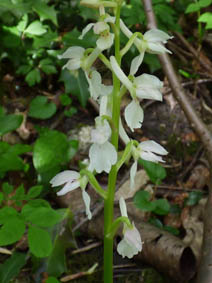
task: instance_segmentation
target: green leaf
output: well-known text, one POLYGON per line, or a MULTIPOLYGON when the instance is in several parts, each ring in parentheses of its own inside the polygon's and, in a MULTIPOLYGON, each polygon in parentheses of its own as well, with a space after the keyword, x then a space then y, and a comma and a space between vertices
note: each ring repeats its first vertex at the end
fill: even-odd
POLYGON ((198 22, 202 22, 206 23, 206 29, 212 29, 212 14, 211 12, 207 12, 203 14, 198 18, 198 22))
POLYGON ((25 224, 22 220, 17 217, 13 217, 13 218, 7 220, 0 230, 0 246, 3 246, 12 244, 20 240, 23 235, 25 231, 25 224))
POLYGON ((22 184, 16 189, 15 194, 15 195, 11 197, 12 200, 16 200, 21 201, 26 200, 25 191, 23 184, 22 184))
POLYGON ((1 205, 4 199, 4 195, 1 191, 0 193, 0 205, 1 205))
POLYGON ((11 186, 8 182, 4 182, 2 186, 2 191, 3 189, 4 194, 8 195, 12 193, 13 189, 14 189, 12 185, 11 186))
POLYGON ((17 28, 20 32, 23 32, 25 29, 27 25, 28 21, 28 16, 26 13, 22 18, 20 22, 18 23, 17 28))
POLYGON ((163 229, 176 236, 177 236, 181 233, 180 232, 177 228, 170 226, 166 226, 166 224, 163 228, 163 229))
POLYGON ((64 115, 68 117, 72 117, 73 115, 77 113, 77 108, 73 107, 70 107, 70 108, 64 111, 64 115))
POLYGON ((71 159, 74 157, 78 150, 79 144, 78 140, 72 140, 70 141, 69 142, 70 146, 68 155, 70 160, 71 159))
POLYGON ((0 282, 3 283, 7 283, 11 281, 14 277, 18 275, 21 269, 26 263, 26 254, 16 252, 14 253, 13 253, 11 257, 6 260, 0 267, 0 282))
POLYGON ((43 96, 36 96, 31 102, 30 104, 28 116, 39 119, 47 119, 51 117, 56 113, 57 109, 55 103, 51 102, 48 102, 48 101, 47 97, 43 96))
POLYGON ((160 165, 160 164, 144 160, 140 159, 139 158, 139 163, 143 166, 149 177, 152 182, 158 185, 161 181, 162 180, 166 177, 166 172, 165 168, 160 165))
POLYGON ((153 211, 155 213, 159 215, 166 215, 168 214, 170 210, 170 206, 169 202, 165 199, 159 199, 155 200, 151 203, 155 205, 155 207, 153 211))
POLYGON ((42 23, 39 21, 35 21, 33 22, 25 29, 25 33, 28 33, 32 35, 39 35, 37 36, 44 34, 47 30, 47 29, 43 27, 42 23))
POLYGON ((63 81, 65 85, 65 92, 67 93, 71 93, 76 96, 83 107, 85 107, 90 94, 89 93, 88 88, 88 84, 85 76, 83 71, 81 70, 77 71, 75 75, 72 74, 67 70, 66 69, 62 71, 59 81, 63 81))
POLYGON ((31 70, 27 75, 25 78, 25 79, 29 86, 32 86, 36 84, 36 83, 40 83, 41 79, 41 77, 39 69, 36 68, 36 69, 31 70))
POLYGON ((162 229, 163 228, 163 224, 158 218, 152 217, 148 220, 148 224, 149 223, 160 229, 162 229))
POLYGON ((200 191, 194 191, 190 193, 189 193, 188 197, 185 201, 185 205, 188 206, 192 206, 198 204, 198 203, 201 199, 203 197, 203 193, 200 191))
POLYGON ((6 223, 8 219, 12 219, 13 218, 17 219, 18 215, 18 212, 13 208, 8 206, 4 206, 4 207, 0 209, 0 224, 4 224, 6 223))
POLYGON ((31 187, 28 192, 27 195, 27 199, 31 199, 35 198, 39 196, 43 188, 43 186, 41 185, 37 185, 32 187, 31 187))
POLYGON ((48 277, 48 280, 47 278, 46 283, 60 283, 60 281, 59 281, 54 277, 48 277))
POLYGON ((30 71, 32 68, 32 66, 28 65, 23 65, 19 66, 16 72, 18 74, 25 75, 30 72, 30 71))
POLYGON ((33 208, 35 207, 30 207, 29 205, 25 205, 23 211, 22 215, 24 216, 26 221, 37 226, 42 227, 51 227, 58 223, 62 220, 63 216, 59 213, 51 208, 43 207, 33 208))
POLYGON ((50 170, 67 162, 68 161, 68 157, 69 143, 67 138, 63 133, 56 131, 46 131, 45 133, 41 135, 41 137, 37 139, 35 144, 34 146, 33 163, 37 171, 40 173, 48 172, 50 170))
POLYGON ((2 117, 1 116, 0 123, 0 136, 12 131, 20 127, 21 124, 23 120, 23 115, 19 115, 11 114, 10 115, 6 115, 2 117))
POLYGON ((160 68, 161 70, 161 66, 159 61, 156 55, 155 54, 151 54, 147 53, 146 55, 145 53, 144 62, 145 63, 147 64, 149 68, 151 73, 155 73, 154 72, 159 70, 160 68))
POLYGON ((45 72, 47 74, 53 74, 57 73, 57 70, 52 61, 50 58, 45 58, 47 59, 42 59, 39 64, 39 65, 43 72, 45 72))
POLYGON ((150 193, 147 191, 142 190, 142 191, 137 192, 134 197, 133 199, 134 205, 138 208, 143 211, 153 211, 155 208, 155 203, 153 203, 150 199, 150 193))
POLYGON ((72 103, 72 99, 70 98, 68 94, 64 93, 65 94, 60 95, 60 100, 62 105, 65 106, 70 105, 72 103))
POLYGON ((201 8, 208 7, 210 4, 211 6, 212 1, 210 0, 200 0, 199 3, 199 4, 201 8))
POLYGON ((198 2, 197 3, 193 3, 189 4, 185 12, 186 13, 191 13, 199 11, 201 7, 200 6, 198 2))
POLYGON ((29 248, 32 254, 39 258, 41 258, 49 256, 52 250, 52 243, 51 238, 48 232, 47 231, 33 226, 29 226, 28 233, 28 238, 29 248))
POLYGON ((58 25, 57 18, 57 13, 54 7, 52 6, 48 6, 45 2, 36 0, 33 4, 33 10, 35 10, 38 14, 40 17, 41 21, 46 20, 51 20, 56 26, 58 25))

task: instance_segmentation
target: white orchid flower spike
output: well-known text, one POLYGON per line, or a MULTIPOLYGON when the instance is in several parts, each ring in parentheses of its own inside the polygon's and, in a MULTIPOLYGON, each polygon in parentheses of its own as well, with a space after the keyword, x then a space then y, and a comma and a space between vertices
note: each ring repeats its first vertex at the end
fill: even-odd
POLYGON ((61 190, 57 192, 57 195, 60 196, 64 195, 80 187, 81 187, 82 191, 82 196, 85 206, 86 210, 86 214, 89 220, 93 217, 92 216, 90 209, 90 197, 86 191, 85 192, 85 187, 87 183, 87 180, 85 176, 81 177, 79 173, 75 171, 71 170, 67 170, 58 174, 50 180, 50 185, 51 183, 52 187, 56 187, 64 184, 64 186, 61 190))
POLYGON ((102 51, 110 48, 113 44, 114 38, 114 34, 110 33, 110 25, 103 21, 100 21, 94 24, 95 23, 92 23, 88 24, 82 31, 82 33, 79 39, 83 39, 83 38, 88 31, 93 28, 94 33, 98 35, 99 36, 97 41, 96 43, 98 48, 102 51))
POLYGON ((107 140, 109 140, 111 135, 111 131, 109 123, 105 120, 102 121, 102 117, 98 117, 94 120, 96 120, 96 129, 92 130, 91 135, 91 140, 93 143, 89 151, 90 164, 88 169, 92 171, 94 170, 98 173, 104 172, 109 173, 111 169, 111 166, 115 164, 117 160, 117 153, 115 147, 107 140))
POLYGON ((61 59, 69 59, 67 63, 63 66, 63 69, 66 68, 69 70, 75 70, 79 69, 82 65, 82 63, 84 56, 85 49, 81 47, 77 46, 73 46, 69 48, 61 55, 58 55, 58 58, 61 59))
MULTIPOLYGON (((142 243, 141 239, 140 234, 134 224, 133 222, 132 226, 134 227, 130 228, 124 223, 123 232, 123 238, 119 243, 117 247, 117 250, 120 255, 124 258, 125 257, 132 258, 132 257, 142 251, 142 243)), ((123 216, 128 217, 127 212, 126 204, 124 199, 122 196, 119 201, 119 203, 122 217, 123 216)))

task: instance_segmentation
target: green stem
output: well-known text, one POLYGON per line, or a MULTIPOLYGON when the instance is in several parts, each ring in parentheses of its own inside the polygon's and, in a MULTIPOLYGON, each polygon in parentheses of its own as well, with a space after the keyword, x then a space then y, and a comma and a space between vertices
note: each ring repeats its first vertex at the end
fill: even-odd
MULTIPOLYGON (((109 174, 108 187, 108 196, 106 200, 105 198, 104 205, 104 283, 113 283, 113 238, 107 236, 111 229, 113 223, 114 213, 114 201, 115 189, 117 174, 116 166, 113 165, 109 174)), ((113 92, 113 101, 112 118, 114 126, 112 129, 111 142, 118 151, 119 126, 120 110, 120 82, 113 72, 113 83, 114 87, 113 92)), ((116 21, 114 27, 113 27, 115 35, 115 55, 116 59, 119 64, 121 63, 120 48, 120 5, 118 5, 116 11, 116 21)))

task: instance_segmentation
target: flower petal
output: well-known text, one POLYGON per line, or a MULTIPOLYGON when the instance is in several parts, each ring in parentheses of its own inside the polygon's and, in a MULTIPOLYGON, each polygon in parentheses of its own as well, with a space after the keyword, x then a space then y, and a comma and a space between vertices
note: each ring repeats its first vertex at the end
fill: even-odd
POLYGON ((119 205, 121 213, 122 216, 127 217, 128 217, 126 203, 123 197, 120 197, 119 201, 119 205))
POLYGON ((144 117, 143 109, 140 107, 139 103, 134 100, 132 100, 132 101, 125 109, 125 113, 124 113, 127 124, 134 133, 134 128, 139 128, 143 125, 142 124, 144 117))
POLYGON ((98 22, 94 25, 94 32, 95 34, 99 34, 106 30, 110 30, 110 28, 108 24, 102 21, 98 22))
POLYGON ((115 164, 117 160, 117 153, 114 146, 110 143, 108 141, 103 144, 93 144, 90 148, 89 153, 90 161, 89 170, 93 171, 94 169, 98 172, 96 173, 100 173, 104 171, 108 174, 111 169, 111 166, 115 164))
POLYGON ((135 161, 131 167, 130 172, 130 189, 133 189, 135 184, 135 178, 137 171, 137 161, 135 161))
POLYGON ((82 31, 82 33, 79 37, 79 39, 83 39, 83 38, 88 31, 96 24, 93 23, 91 23, 87 25, 82 31))
POLYGON ((134 58, 131 63, 130 72, 131 75, 135 75, 138 70, 138 69, 140 66, 143 60, 144 56, 144 52, 142 52, 142 53, 134 58))
POLYGON ((140 156, 142 159, 156 163, 161 162, 166 162, 160 157, 162 156, 159 156, 149 151, 142 151, 140 154, 140 156))
POLYGON ((167 155, 168 153, 161 145, 152 140, 147 140, 149 141, 144 141, 139 144, 139 146, 142 150, 146 151, 150 151, 161 155, 167 155))
POLYGON ((73 46, 69 48, 61 55, 58 55, 58 58, 61 59, 79 58, 81 58, 83 56, 85 49, 82 47, 77 46, 73 46))
POLYGON ((93 217, 92 216, 90 209, 90 197, 88 193, 83 189, 82 192, 82 196, 85 206, 86 210, 86 214, 89 220, 93 217))
POLYGON ((130 91, 131 91, 133 87, 132 83, 124 73, 121 69, 117 62, 115 57, 113 56, 111 56, 110 59, 112 69, 116 75, 126 88, 130 91))
POLYGON ((110 48, 113 44, 114 38, 114 34, 110 33, 109 32, 107 36, 100 36, 97 41, 96 43, 98 48, 102 51, 110 48))
POLYGON ((59 191, 57 193, 58 196, 65 195, 65 194, 74 190, 78 188, 79 186, 80 188, 80 183, 79 178, 78 180, 67 182, 65 186, 59 191))
POLYGON ((68 170, 64 171, 58 174, 50 180, 50 183, 52 186, 53 187, 59 186, 67 182, 73 182, 71 181, 79 179, 80 175, 78 172, 71 170, 68 170))
POLYGON ((144 33, 144 39, 150 42, 161 42, 166 43, 167 41, 168 40, 173 38, 173 36, 170 36, 166 33, 161 30, 157 29, 152 29, 144 33))
POLYGON ((94 143, 100 144, 104 144, 110 138, 111 134, 111 129, 109 123, 105 120, 101 121, 101 117, 98 117, 95 119, 96 123, 96 128, 91 131, 91 141, 94 143))
POLYGON ((161 44, 159 43, 155 43, 149 42, 147 47, 147 51, 150 53, 155 54, 163 54, 167 52, 168 53, 172 54, 173 53, 161 44))

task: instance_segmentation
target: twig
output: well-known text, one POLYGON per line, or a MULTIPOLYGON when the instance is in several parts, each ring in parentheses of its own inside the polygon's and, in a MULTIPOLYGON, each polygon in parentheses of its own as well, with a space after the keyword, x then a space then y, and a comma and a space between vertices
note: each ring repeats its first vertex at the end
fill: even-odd
POLYGON ((89 245, 79 249, 74 250, 72 253, 73 254, 77 254, 85 252, 100 246, 102 245, 102 242, 95 242, 97 243, 93 243, 89 245))

